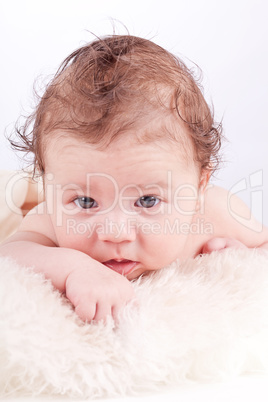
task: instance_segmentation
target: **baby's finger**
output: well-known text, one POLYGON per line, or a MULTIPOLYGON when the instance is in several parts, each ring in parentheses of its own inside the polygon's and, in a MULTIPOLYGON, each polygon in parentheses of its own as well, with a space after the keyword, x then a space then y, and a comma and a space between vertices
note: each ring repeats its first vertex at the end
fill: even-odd
POLYGON ((107 316, 111 316, 112 312, 111 311, 111 306, 107 303, 103 302, 105 303, 99 303, 97 304, 95 314, 93 319, 97 322, 102 320, 105 322, 106 322, 107 316))
POLYGON ((230 248, 228 247, 235 248, 247 248, 244 244, 239 241, 235 239, 230 238, 226 238, 226 243, 225 248, 230 248))
POLYGON ((208 253, 208 254, 214 251, 221 251, 227 248, 247 248, 244 244, 237 240, 232 238, 222 238, 216 237, 218 238, 213 238, 208 241, 203 247, 202 249, 202 253, 208 253))
POLYGON ((202 249, 202 253, 207 254, 208 254, 214 251, 218 251, 224 249, 226 246, 226 239, 224 238, 212 238, 205 244, 204 245, 202 249))
MULTIPOLYGON (((131 310, 136 309, 139 307, 139 303, 137 299, 135 298, 134 298, 121 304, 117 304, 112 307, 112 315, 115 321, 118 322, 118 319, 120 315, 126 306, 126 305, 130 305, 131 310)), ((128 311, 129 313, 129 308, 128 311)))
POLYGON ((116 323, 118 323, 118 321, 119 315, 122 310, 123 306, 121 305, 114 305, 111 310, 112 316, 116 323))
POLYGON ((90 322, 93 320, 96 313, 96 304, 94 303, 89 304, 85 303, 81 304, 79 304, 75 307, 75 311, 79 318, 86 322, 90 322))

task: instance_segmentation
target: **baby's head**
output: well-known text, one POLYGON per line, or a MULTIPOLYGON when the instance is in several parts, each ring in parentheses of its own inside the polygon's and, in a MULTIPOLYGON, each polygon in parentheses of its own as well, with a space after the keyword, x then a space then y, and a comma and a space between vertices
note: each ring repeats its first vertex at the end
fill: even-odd
POLYGON ((201 92, 190 72, 182 62, 160 47, 147 40, 130 36, 112 36, 92 43, 74 52, 64 61, 55 77, 48 87, 28 125, 34 121, 33 132, 27 135, 27 125, 22 134, 26 150, 33 152, 35 157, 35 166, 44 177, 47 209, 50 215, 57 246, 78 249, 132 279, 145 272, 163 267, 179 257, 191 254, 193 240, 189 236, 203 230, 194 220, 199 203, 199 193, 204 189, 211 172, 217 164, 217 154, 220 144, 220 133, 214 125, 213 118, 201 92))
POLYGON ((217 167, 220 144, 220 129, 215 126, 212 114, 192 74, 183 62, 156 44, 148 40, 132 36, 116 36, 116 35, 95 41, 77 50, 64 60, 56 75, 49 85, 35 112, 29 119, 20 133, 25 150, 34 154, 34 164, 37 171, 42 174, 46 171, 46 151, 52 137, 65 134, 101 148, 105 147, 116 139, 127 135, 130 128, 140 142, 165 141, 184 148, 185 156, 195 163, 202 172, 211 172, 217 167), (150 124, 161 126, 160 130, 150 129, 150 124), (29 129, 33 125, 33 131, 29 129))

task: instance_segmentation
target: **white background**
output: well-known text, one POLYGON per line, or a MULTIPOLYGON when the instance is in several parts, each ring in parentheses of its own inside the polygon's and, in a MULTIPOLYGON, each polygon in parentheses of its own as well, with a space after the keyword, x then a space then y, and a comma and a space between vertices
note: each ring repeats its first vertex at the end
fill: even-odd
MULTIPOLYGON (((40 75, 45 77, 54 73, 61 61, 76 48, 93 39, 91 32, 101 36, 112 33, 113 27, 110 18, 117 20, 126 25, 130 33, 150 39, 181 57, 191 66, 190 60, 194 61, 203 71, 203 82, 206 98, 209 103, 213 101, 216 118, 223 121, 224 133, 228 140, 224 144, 224 164, 221 171, 217 175, 216 183, 228 189, 240 183, 244 189, 239 194, 255 211, 257 206, 257 218, 268 225, 268 164, 267 160, 268 130, 267 96, 268 92, 268 4, 266 0, 140 0, 131 1, 121 0, 50 0, 44 1, 16 0, 0 1, 0 30, 1 50, 0 77, 1 87, 0 108, 1 112, 0 127, 0 169, 17 169, 23 165, 9 148, 4 133, 10 134, 19 115, 30 112, 33 103, 32 90, 34 80, 40 75), (250 188, 249 176, 258 171, 262 171, 262 175, 257 175, 257 187, 250 188)), ((120 23, 116 23, 116 33, 126 33, 125 28, 120 23)))

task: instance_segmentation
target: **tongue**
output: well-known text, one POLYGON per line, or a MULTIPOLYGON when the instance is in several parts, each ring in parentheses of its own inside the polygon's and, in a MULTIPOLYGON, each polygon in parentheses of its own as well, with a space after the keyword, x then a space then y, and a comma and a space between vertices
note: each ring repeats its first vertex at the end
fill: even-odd
POLYGON ((119 262, 119 261, 114 260, 110 260, 102 263, 116 272, 122 275, 126 275, 127 274, 134 268, 137 263, 137 262, 129 260, 123 260, 119 262))

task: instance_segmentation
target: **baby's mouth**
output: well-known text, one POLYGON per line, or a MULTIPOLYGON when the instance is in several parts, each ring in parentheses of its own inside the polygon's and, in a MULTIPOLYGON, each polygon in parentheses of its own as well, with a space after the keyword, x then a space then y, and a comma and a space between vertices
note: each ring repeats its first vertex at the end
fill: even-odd
POLYGON ((138 262, 130 260, 124 259, 120 260, 113 259, 103 262, 104 265, 118 273, 122 275, 126 275, 130 273, 135 267, 138 263, 138 262))

